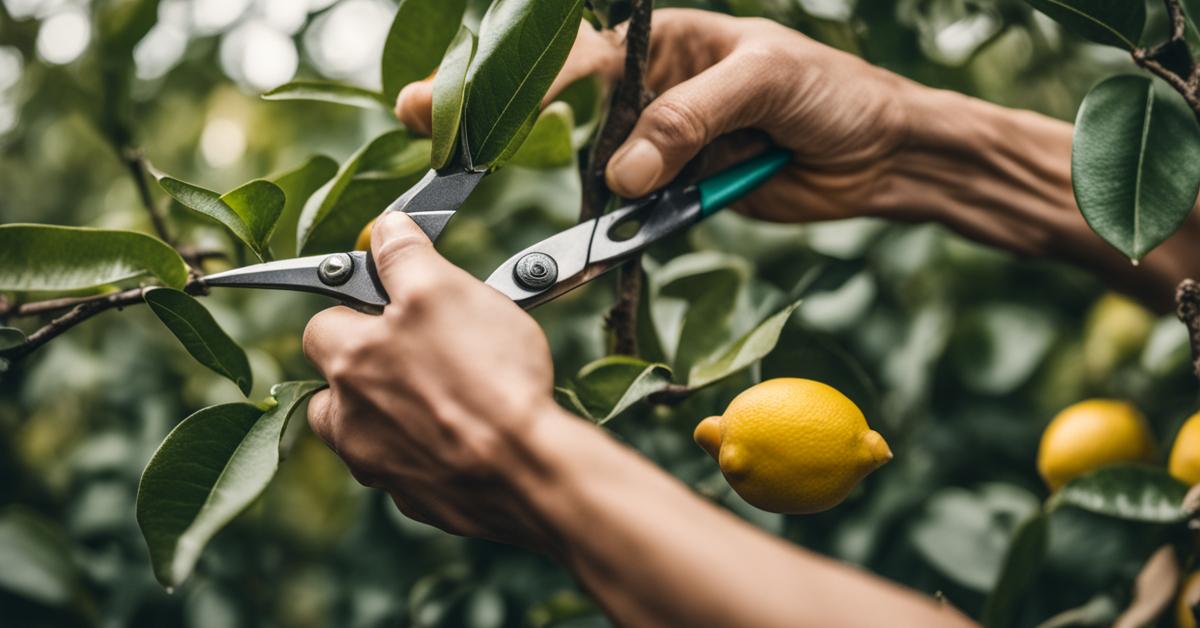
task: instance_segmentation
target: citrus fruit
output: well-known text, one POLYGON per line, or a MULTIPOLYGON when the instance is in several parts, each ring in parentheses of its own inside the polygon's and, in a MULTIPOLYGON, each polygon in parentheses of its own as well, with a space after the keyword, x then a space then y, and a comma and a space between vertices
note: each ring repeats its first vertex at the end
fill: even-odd
POLYGON ((851 400, 837 390, 823 383, 800 378, 779 378, 763 382, 740 393, 730 404, 723 415, 706 418, 695 428, 694 437, 697 443, 716 460, 732 488, 750 504, 767 511, 799 514, 823 511, 838 505, 862 478, 892 458, 892 453, 881 435, 870 429, 862 412, 851 400))
POLYGON ((1183 424, 1175 438, 1169 458, 1168 467, 1170 474, 1176 478, 1190 485, 1200 484, 1200 412, 1192 416, 1183 424))
POLYGON ((375 219, 373 219, 368 223, 366 224, 360 232, 356 240, 355 246, 355 250, 360 251, 369 251, 371 247, 371 232, 375 219))
POLYGON ((1051 490, 1057 490, 1074 478, 1101 467, 1116 464, 1148 461, 1153 454, 1154 444, 1148 425, 1139 411, 1127 402, 1108 399, 1090 399, 1070 406, 1060 412, 1049 424, 1043 433, 1039 447, 1037 464, 1039 472, 1051 490))

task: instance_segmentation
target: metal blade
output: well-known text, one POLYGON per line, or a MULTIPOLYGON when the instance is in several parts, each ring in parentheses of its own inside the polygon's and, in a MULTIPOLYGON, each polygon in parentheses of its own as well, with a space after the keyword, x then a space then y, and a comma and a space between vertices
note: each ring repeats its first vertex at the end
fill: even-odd
POLYGON ((596 219, 579 224, 531 246, 514 255, 498 267, 485 282, 527 309, 554 298, 592 279, 586 276, 588 253, 596 225, 596 219), (532 260, 537 260, 545 268, 553 267, 552 277, 541 276, 536 279, 545 285, 532 282, 528 267, 532 260), (517 272, 524 261, 526 267, 517 272))
POLYGON ((332 297, 355 309, 370 313, 379 313, 390 301, 364 251, 303 257, 253 265, 205 276, 202 281, 208 287, 266 288, 316 293, 332 297))
POLYGON ((430 170, 422 179, 387 207, 385 211, 402 211, 410 215, 432 241, 436 240, 454 214, 475 188, 485 175, 486 171, 457 171, 445 173, 430 170))

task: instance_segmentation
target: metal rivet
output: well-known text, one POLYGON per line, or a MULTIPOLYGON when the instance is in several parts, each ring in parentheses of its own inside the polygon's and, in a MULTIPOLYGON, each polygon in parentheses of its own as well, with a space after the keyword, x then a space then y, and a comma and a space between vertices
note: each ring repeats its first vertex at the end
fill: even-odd
POLYGON ((348 254, 342 253, 337 253, 329 256, 322 260, 318 268, 318 276, 323 283, 330 286, 336 286, 346 283, 349 279, 353 270, 353 260, 348 254))
POLYGON ((541 290, 550 286, 556 281, 558 271, 556 262, 552 257, 544 253, 534 252, 526 255, 519 259, 515 266, 514 271, 515 278, 520 285, 530 290, 541 290))

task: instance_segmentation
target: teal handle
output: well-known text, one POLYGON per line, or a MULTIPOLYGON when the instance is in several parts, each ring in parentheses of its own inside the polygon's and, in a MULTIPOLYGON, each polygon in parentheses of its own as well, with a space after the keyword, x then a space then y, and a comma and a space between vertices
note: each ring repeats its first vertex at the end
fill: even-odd
POLYGON ((791 160, 792 154, 789 150, 776 148, 713 176, 697 184, 701 202, 701 217, 706 217, 732 204, 764 183, 791 160))

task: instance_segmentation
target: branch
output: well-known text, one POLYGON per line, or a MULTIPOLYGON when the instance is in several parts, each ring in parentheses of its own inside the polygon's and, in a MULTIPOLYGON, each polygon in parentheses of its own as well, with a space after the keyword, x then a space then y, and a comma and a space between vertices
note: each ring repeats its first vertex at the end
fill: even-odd
POLYGON ((138 149, 128 146, 118 146, 117 149, 124 164, 129 171, 137 189, 139 198, 150 218, 154 229, 159 238, 171 245, 175 245, 168 228, 166 216, 162 208, 154 202, 147 178, 147 170, 144 158, 138 149))
POLYGON ((1196 375, 1200 378, 1200 283, 1190 279, 1186 279, 1179 284, 1176 292, 1177 316, 1187 326, 1193 359, 1193 368, 1196 375))
POLYGON ((1187 18, 1179 0, 1163 0, 1171 23, 1171 34, 1167 40, 1150 48, 1137 48, 1132 51, 1133 60, 1140 67, 1161 78, 1182 96, 1200 123, 1200 68, 1195 64, 1190 47, 1186 40, 1187 18))

